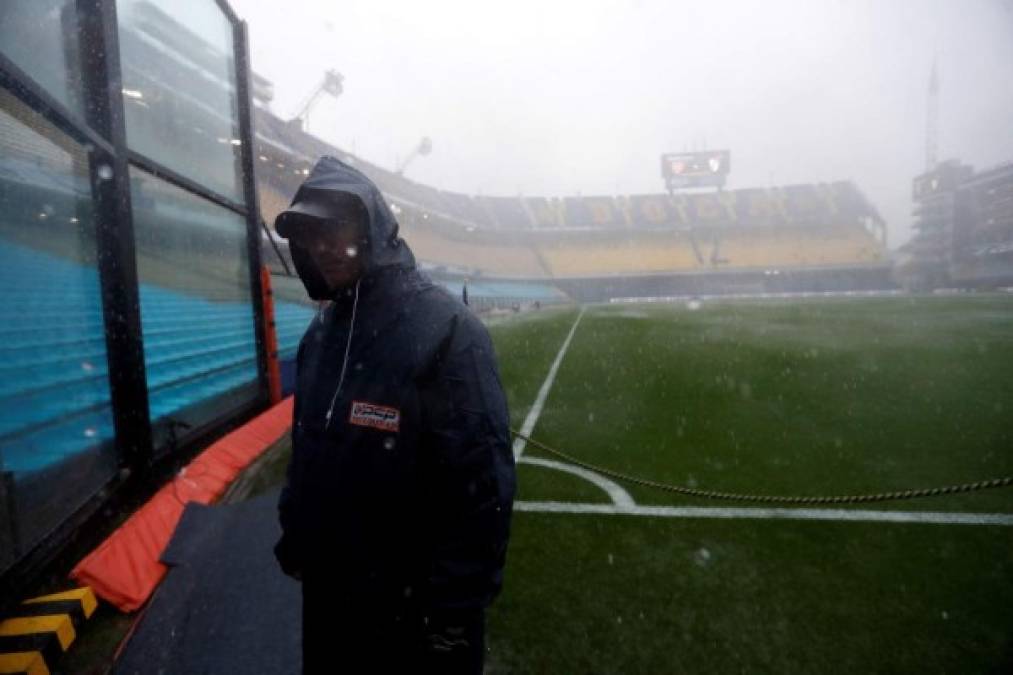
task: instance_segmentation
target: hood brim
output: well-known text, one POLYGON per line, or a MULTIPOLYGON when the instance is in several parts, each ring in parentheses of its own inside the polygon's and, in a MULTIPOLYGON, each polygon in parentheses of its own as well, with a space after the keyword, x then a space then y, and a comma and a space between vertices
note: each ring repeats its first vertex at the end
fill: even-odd
POLYGON ((352 205, 362 210, 363 218, 367 218, 368 209, 360 196, 351 192, 342 192, 331 190, 308 189, 301 192, 299 201, 294 202, 290 207, 278 215, 275 221, 275 230, 279 236, 287 239, 310 227, 319 227, 328 221, 333 220, 338 209, 346 209, 352 205))
POLYGON ((363 209, 366 227, 366 252, 363 257, 366 275, 384 267, 415 268, 415 259, 410 249, 398 235, 399 226, 384 196, 376 185, 362 172, 332 156, 323 156, 314 166, 309 176, 298 189, 290 207, 276 218, 276 230, 280 236, 288 238, 301 227, 329 226, 344 213, 351 203, 363 209))

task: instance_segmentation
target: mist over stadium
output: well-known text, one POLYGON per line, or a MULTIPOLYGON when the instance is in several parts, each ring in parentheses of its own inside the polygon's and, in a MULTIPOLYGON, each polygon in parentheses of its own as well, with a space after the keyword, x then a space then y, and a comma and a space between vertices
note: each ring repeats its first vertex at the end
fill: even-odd
MULTIPOLYGON (((416 229, 425 261, 465 276, 479 274, 504 278, 609 277, 606 287, 583 298, 612 296, 946 285, 952 273, 958 285, 999 282, 982 251, 1004 235, 978 232, 965 208, 954 244, 968 261, 952 271, 939 225, 903 249, 932 217, 912 217, 911 178, 953 154, 987 172, 1008 160, 1001 110, 1013 110, 1008 88, 989 85, 1008 75, 1007 9, 997 2, 960 9, 945 3, 928 7, 902 3, 884 9, 863 3, 835 7, 725 2, 710 8, 672 8, 659 3, 607 4, 584 13, 554 6, 542 23, 532 24, 524 11, 476 10, 446 2, 402 12, 351 5, 333 12, 299 7, 285 13, 251 6, 253 31, 264 44, 253 65, 274 77, 260 102, 265 118, 300 113, 309 93, 318 90, 323 68, 337 68, 348 77, 342 97, 316 99, 304 127, 336 153, 359 161, 395 200, 407 201, 406 230, 416 229), (722 195, 665 195, 657 160, 663 152, 731 149, 733 167, 722 195), (591 235, 584 249, 568 249, 584 266, 557 265, 558 238, 583 229, 591 235), (456 265, 471 254, 466 243, 483 237, 501 245, 491 263, 456 265), (457 241, 435 257, 428 239, 435 227, 457 241), (413 154, 420 136, 435 137, 435 150, 424 158, 413 154), (837 239, 840 245, 811 246, 811 237, 837 239), (397 49, 372 53, 371 43, 397 44, 397 49), (463 33, 458 29, 473 19, 480 29, 463 33), (656 278, 668 271, 680 275, 667 283, 656 278), (900 275, 884 273, 891 263, 900 263, 900 275), (651 277, 637 282, 617 280, 625 275, 651 277), (407 161, 403 175, 384 176, 407 161), (960 105, 974 98, 985 106, 960 105)), ((279 126, 264 125, 265 133, 278 135, 279 126)))
POLYGON ((625 195, 663 191, 656 163, 661 152, 730 148, 735 160, 729 190, 853 180, 890 225, 890 249, 905 244, 911 233, 910 178, 924 170, 928 80, 935 60, 939 74, 938 155, 985 169, 1008 161, 1012 151, 1004 128, 1013 105, 1006 82, 1013 53, 1008 41, 1009 9, 1003 2, 976 2, 966 6, 946 2, 756 3, 727 0, 718 3, 596 2, 579 11, 564 3, 480 6, 446 1, 410 7, 381 3, 348 3, 332 8, 295 4, 282 9, 253 3, 240 8, 251 24, 254 69, 274 84, 273 112, 283 118, 294 115, 328 68, 346 76, 345 98, 316 105, 307 126, 319 138, 380 166, 393 170, 425 134, 434 140, 435 152, 410 166, 405 176, 436 188, 473 195, 526 196, 625 195))

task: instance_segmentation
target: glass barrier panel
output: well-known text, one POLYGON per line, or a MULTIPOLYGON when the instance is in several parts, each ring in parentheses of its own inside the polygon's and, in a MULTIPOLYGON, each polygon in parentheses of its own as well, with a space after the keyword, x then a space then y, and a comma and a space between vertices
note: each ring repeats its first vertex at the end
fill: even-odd
MULTIPOLYGON (((0 469, 8 502, 0 505, 0 515, 13 525, 14 557, 27 551, 100 489, 117 469, 100 282, 97 266, 94 218, 87 152, 6 91, 0 89, 0 291, 4 300, 0 304, 0 469)), ((9 550, 0 555, 0 569, 12 561, 9 550)))
POLYGON ((297 277, 279 274, 271 274, 271 281, 274 303, 276 332, 278 343, 278 357, 282 360, 295 358, 299 343, 316 312, 318 307, 314 301, 310 300, 301 281, 297 277))
POLYGON ((258 392, 254 312, 251 294, 245 218, 183 190, 136 167, 131 167, 131 195, 133 208, 144 349, 151 419, 155 426, 156 446, 172 441, 179 431, 205 424, 255 398, 258 392))
POLYGON ((238 106, 232 25, 213 0, 170 2, 166 0, 118 0, 117 5, 127 139, 130 148, 222 195, 240 203, 244 201, 241 176, 238 106))
POLYGON ((84 117, 83 110, 76 4, 73 0, 3 0, 0 4, 0 52, 26 73, 48 93, 72 111, 84 117))

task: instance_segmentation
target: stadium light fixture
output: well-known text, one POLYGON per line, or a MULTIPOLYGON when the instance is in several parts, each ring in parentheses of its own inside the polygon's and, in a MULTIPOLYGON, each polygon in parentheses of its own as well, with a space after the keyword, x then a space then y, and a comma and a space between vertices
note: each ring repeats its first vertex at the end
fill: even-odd
POLYGON ((395 170, 396 175, 402 176, 410 163, 420 156, 428 156, 432 151, 433 145, 430 137, 424 135, 420 141, 406 157, 403 161, 399 163, 395 170))
POLYGON ((303 102, 294 116, 290 119, 290 123, 307 132, 309 114, 320 98, 325 93, 335 98, 339 97, 343 92, 343 85, 344 75, 333 69, 325 71, 323 79, 311 92, 303 102))

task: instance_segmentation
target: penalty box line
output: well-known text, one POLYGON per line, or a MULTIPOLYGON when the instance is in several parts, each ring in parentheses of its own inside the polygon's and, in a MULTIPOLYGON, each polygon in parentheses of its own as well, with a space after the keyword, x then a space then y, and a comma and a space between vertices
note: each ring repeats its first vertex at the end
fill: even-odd
MULTIPOLYGON (((568 334, 555 358, 531 408, 522 425, 521 432, 522 436, 530 436, 542 412, 546 400, 562 361, 586 309, 582 306, 568 334)), ((521 438, 515 438, 512 447, 515 459, 519 459, 522 455, 526 446, 526 441, 521 438)))
MULTIPOLYGON (((910 523, 980 525, 1013 526, 1013 514, 862 510, 810 508, 704 507, 680 507, 636 505, 628 494, 616 484, 613 491, 591 480, 609 494, 614 504, 519 501, 514 503, 514 510, 521 512, 620 515, 691 519, 727 519, 910 523)), ((585 306, 580 311, 554 360, 522 427, 521 434, 530 436, 539 418, 560 366, 585 311, 585 306)), ((520 462, 527 442, 521 438, 515 438, 512 448, 515 458, 520 462)), ((563 464, 539 459, 528 463, 559 469, 563 467, 548 464, 563 464)))
POLYGON ((514 504, 514 512, 616 515, 689 519, 722 519, 820 521, 942 524, 1013 526, 1013 514, 866 510, 795 508, 696 507, 681 507, 558 502, 519 501, 514 504))

